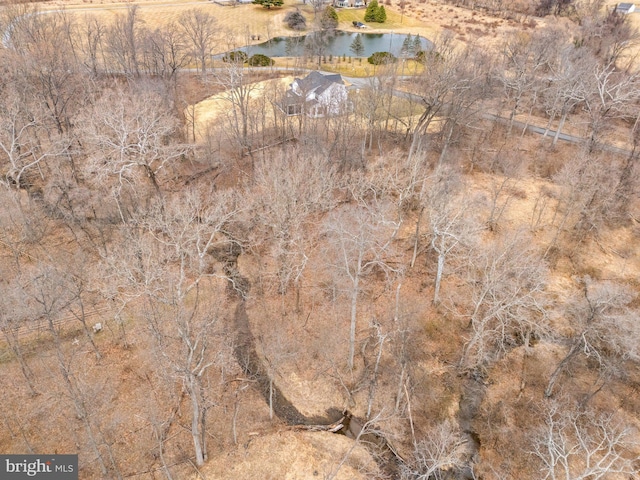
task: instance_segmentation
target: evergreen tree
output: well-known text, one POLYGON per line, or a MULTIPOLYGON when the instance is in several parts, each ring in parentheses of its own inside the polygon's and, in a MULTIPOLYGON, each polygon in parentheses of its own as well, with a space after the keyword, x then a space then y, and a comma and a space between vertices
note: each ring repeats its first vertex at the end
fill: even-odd
POLYGON ((376 13, 378 9, 378 4, 377 0, 371 0, 367 6, 365 13, 364 20, 366 22, 375 22, 376 20, 376 13))
POLYGON ((412 49, 411 47, 412 53, 413 55, 417 55, 421 50, 422 52, 422 43, 420 35, 418 34, 413 38, 412 49))
POLYGON ((386 11, 384 6, 379 6, 375 13, 375 21, 379 23, 383 23, 385 22, 387 18, 386 11))
POLYGON ((364 51, 364 45, 360 34, 358 33, 350 46, 350 50, 356 57, 360 57, 363 55, 364 51))
POLYGON ((401 49, 401 56, 405 57, 412 53, 413 53, 413 46, 411 33, 405 37, 401 49))

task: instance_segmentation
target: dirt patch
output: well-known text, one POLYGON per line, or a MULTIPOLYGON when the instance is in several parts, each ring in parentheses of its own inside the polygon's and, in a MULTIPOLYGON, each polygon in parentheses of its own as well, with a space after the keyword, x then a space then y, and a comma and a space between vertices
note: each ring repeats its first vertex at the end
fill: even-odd
POLYGON ((335 479, 356 480, 371 478, 378 473, 376 464, 364 447, 357 445, 347 437, 324 432, 304 432, 283 431, 262 436, 254 432, 248 442, 227 454, 213 459, 202 471, 205 478, 220 480, 252 479, 277 480, 321 479, 337 472, 335 479), (339 467, 339 462, 347 456, 343 465, 339 467))
MULTIPOLYGON (((193 123, 194 135, 196 142, 201 142, 205 137, 208 129, 211 125, 226 121, 233 106, 232 101, 228 92, 224 92, 209 97, 184 111, 187 118, 193 117, 193 123)), ((283 94, 293 81, 295 77, 288 76, 283 78, 267 80, 251 84, 248 88, 250 101, 249 111, 251 109, 251 103, 255 103, 264 97, 283 94)), ((191 131, 188 136, 191 137, 191 131)))

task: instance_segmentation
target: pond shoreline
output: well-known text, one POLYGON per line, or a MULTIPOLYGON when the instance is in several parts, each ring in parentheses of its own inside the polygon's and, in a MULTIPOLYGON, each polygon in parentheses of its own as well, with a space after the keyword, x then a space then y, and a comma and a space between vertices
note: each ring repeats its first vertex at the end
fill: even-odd
MULTIPOLYGON (((430 49, 433 45, 431 41, 420 35, 414 35, 402 33, 382 33, 358 31, 337 30, 329 34, 324 32, 301 35, 275 37, 258 44, 249 45, 236 49, 244 52, 249 56, 259 54, 274 58, 287 57, 320 56, 336 56, 367 57, 376 52, 390 52, 397 57, 413 58, 417 52, 430 49), (357 36, 361 39, 362 51, 357 55, 352 46, 357 36)), ((220 54, 215 56, 220 58, 226 54, 220 54)))

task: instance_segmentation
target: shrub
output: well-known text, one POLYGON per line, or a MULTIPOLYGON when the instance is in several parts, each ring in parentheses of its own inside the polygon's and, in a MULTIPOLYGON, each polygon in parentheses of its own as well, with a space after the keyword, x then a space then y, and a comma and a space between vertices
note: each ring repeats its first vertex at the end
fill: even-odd
POLYGON ((321 24, 324 29, 335 29, 338 25, 338 15, 335 9, 331 6, 327 6, 324 10, 321 19, 321 24))
POLYGON ((246 53, 238 50, 239 51, 232 51, 225 54, 222 59, 225 62, 234 62, 243 63, 247 61, 248 57, 246 53))
POLYGON ((264 8, 271 9, 272 5, 278 7, 283 5, 283 0, 253 0, 253 4, 258 4, 263 6, 264 8))
POLYGON ((420 49, 415 55, 414 59, 422 63, 431 62, 437 62, 442 60, 441 54, 433 50, 428 50, 424 51, 420 49))
POLYGON ((394 55, 389 52, 374 52, 368 59, 368 63, 375 65, 380 65, 392 63, 396 63, 397 59, 394 55))
POLYGON ((267 56, 262 54, 253 54, 248 60, 248 64, 251 66, 270 66, 274 64, 274 60, 267 56))
POLYGON ((285 24, 290 28, 297 31, 306 30, 306 19, 302 13, 297 9, 294 11, 289 11, 286 15, 284 19, 285 24))

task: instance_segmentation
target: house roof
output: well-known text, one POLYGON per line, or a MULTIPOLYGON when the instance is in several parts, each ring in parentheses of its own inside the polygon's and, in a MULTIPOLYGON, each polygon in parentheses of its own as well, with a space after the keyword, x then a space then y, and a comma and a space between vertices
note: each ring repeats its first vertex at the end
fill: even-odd
POLYGON ((323 74, 317 71, 313 71, 303 79, 296 78, 290 89, 286 91, 281 106, 284 111, 290 106, 294 106, 299 105, 308 111, 312 106, 317 104, 320 95, 334 84, 345 85, 345 84, 340 74, 323 74), (294 89, 294 85, 298 88, 294 89), (309 95, 313 93, 316 95, 309 95))
POLYGON ((301 91, 307 94, 314 91, 318 95, 325 91, 331 84, 336 83, 344 85, 344 83, 340 74, 323 74, 317 71, 314 71, 302 79, 295 78, 294 82, 296 82, 301 91))
POLYGON ((616 11, 630 11, 634 9, 635 7, 636 6, 632 3, 619 3, 616 8, 616 11))

